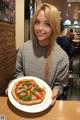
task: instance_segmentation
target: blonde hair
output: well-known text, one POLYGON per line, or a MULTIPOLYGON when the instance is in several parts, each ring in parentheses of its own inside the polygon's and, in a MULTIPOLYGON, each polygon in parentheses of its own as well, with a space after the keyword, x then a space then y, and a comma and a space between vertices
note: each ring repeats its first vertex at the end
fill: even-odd
POLYGON ((47 19, 48 19, 51 29, 52 27, 53 33, 51 38, 53 42, 54 38, 55 40, 58 35, 59 35, 60 31, 60 18, 61 20, 60 14, 56 7, 52 5, 46 3, 42 3, 44 4, 40 5, 40 7, 38 7, 38 8, 34 14, 33 18, 32 19, 31 28, 33 36, 35 36, 34 29, 34 27, 35 21, 40 11, 43 10, 47 19))
POLYGON ((40 11, 43 10, 47 19, 48 19, 48 21, 53 32, 52 33, 52 34, 49 39, 50 40, 50 44, 47 55, 48 57, 46 61, 45 72, 45 80, 47 80, 49 72, 49 66, 51 62, 51 50, 53 49, 53 45, 57 37, 60 33, 60 18, 61 20, 60 14, 56 7, 52 5, 46 3, 42 3, 44 4, 40 5, 40 7, 38 7, 38 8, 34 14, 33 18, 32 19, 31 29, 32 31, 32 38, 35 37, 36 37, 34 31, 34 29, 35 21, 40 11))

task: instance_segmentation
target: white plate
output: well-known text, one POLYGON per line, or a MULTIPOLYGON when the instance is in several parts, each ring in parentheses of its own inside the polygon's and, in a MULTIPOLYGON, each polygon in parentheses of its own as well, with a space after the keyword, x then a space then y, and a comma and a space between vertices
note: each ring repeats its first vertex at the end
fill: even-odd
POLYGON ((8 96, 11 103, 17 108, 22 111, 31 113, 35 113, 40 112, 48 108, 50 105, 52 101, 51 97, 52 93, 52 91, 50 87, 49 87, 47 83, 46 83, 42 80, 38 78, 31 76, 26 76, 28 77, 23 77, 13 80, 9 86, 8 92, 8 96), (44 101, 39 104, 29 106, 27 105, 23 105, 17 102, 12 95, 11 91, 14 84, 18 81, 23 80, 24 79, 33 79, 39 86, 44 88, 46 92, 45 99, 43 100, 44 101))

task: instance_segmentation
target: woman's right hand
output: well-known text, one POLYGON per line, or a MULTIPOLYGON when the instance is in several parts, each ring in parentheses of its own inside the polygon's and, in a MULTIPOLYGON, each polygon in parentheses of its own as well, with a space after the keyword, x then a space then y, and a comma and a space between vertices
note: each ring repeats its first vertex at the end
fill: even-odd
POLYGON ((5 94, 8 95, 8 91, 10 83, 14 80, 11 80, 8 85, 5 91, 5 94))
POLYGON ((5 94, 8 95, 8 93, 9 83, 8 86, 5 91, 5 94))

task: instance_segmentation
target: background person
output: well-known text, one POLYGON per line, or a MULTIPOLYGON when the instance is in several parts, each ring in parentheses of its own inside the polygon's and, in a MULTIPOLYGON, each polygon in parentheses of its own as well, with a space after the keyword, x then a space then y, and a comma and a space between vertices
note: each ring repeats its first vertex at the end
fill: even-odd
POLYGON ((67 37, 68 36, 64 35, 64 31, 65 29, 63 23, 63 21, 61 21, 60 25, 60 29, 61 33, 60 34, 57 38, 57 42, 61 47, 67 54, 69 57, 72 57, 74 52, 74 49, 71 43, 67 37))

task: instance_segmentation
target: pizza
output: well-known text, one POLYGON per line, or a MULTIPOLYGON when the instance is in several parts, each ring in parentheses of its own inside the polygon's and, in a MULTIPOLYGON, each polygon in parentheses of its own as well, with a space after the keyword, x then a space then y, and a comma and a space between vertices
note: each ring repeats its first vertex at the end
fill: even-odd
POLYGON ((13 85, 12 92, 12 94, 15 100, 21 104, 26 105, 31 105, 38 104, 42 102, 44 100, 45 96, 46 93, 44 89, 37 84, 34 80, 30 79, 31 80, 21 80, 17 82, 13 85))

